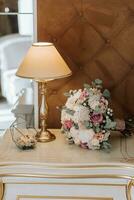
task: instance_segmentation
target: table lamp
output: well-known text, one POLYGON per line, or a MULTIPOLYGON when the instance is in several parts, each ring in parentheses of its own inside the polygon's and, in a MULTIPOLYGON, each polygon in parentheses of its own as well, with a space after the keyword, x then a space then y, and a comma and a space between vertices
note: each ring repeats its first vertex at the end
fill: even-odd
POLYGON ((47 81, 63 78, 70 76, 72 73, 71 71, 59 53, 55 47, 52 43, 40 42, 36 42, 38 43, 35 43, 31 46, 18 69, 16 73, 17 76, 24 78, 34 79, 36 81, 40 83, 41 89, 39 90, 39 94, 41 98, 41 102, 39 106, 39 116, 40 126, 41 130, 37 133, 36 137, 38 142, 49 142, 55 139, 55 135, 52 134, 47 128, 47 122, 46 124, 48 114, 47 95, 47 81))

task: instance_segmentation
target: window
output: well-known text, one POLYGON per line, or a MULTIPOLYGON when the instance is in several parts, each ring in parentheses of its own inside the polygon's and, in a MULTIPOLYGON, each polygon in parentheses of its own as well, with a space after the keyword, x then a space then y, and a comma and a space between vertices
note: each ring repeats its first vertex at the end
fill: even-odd
POLYGON ((2 36, 14 33, 18 33, 21 35, 33 35, 33 0, 0 0, 0 36, 2 36))

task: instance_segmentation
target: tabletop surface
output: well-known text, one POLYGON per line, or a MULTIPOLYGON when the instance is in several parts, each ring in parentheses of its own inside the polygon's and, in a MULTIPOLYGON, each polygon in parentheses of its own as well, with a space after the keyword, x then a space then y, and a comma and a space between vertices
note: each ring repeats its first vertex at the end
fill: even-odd
MULTIPOLYGON (((73 164, 80 163, 78 164, 103 163, 126 163, 126 159, 124 159, 124 157, 128 158, 130 153, 130 163, 133 164, 134 158, 133 160, 134 154, 134 137, 129 137, 131 138, 124 139, 119 132, 115 132, 111 134, 111 138, 110 140, 112 147, 111 152, 107 153, 101 150, 89 150, 80 148, 80 147, 73 144, 69 145, 65 137, 61 132, 60 130, 56 129, 50 131, 53 132, 56 136, 56 140, 53 141, 48 143, 37 143, 37 145, 35 149, 31 150, 21 150, 16 147, 12 140, 11 135, 9 130, 7 130, 4 136, 0 140, 0 163, 3 162, 37 162, 42 163, 69 164, 73 164)), ((35 130, 31 130, 32 132, 35 130)))

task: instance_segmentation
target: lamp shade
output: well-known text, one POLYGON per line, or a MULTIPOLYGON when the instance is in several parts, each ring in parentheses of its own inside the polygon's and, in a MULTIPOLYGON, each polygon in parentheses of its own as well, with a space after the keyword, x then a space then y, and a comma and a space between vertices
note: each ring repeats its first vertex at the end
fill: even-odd
POLYGON ((72 73, 71 71, 59 53, 55 47, 52 43, 40 42, 36 43, 34 43, 30 48, 27 53, 18 70, 17 71, 16 75, 20 77, 28 78, 37 80, 38 81, 48 80, 55 79, 63 78, 71 75, 72 73))

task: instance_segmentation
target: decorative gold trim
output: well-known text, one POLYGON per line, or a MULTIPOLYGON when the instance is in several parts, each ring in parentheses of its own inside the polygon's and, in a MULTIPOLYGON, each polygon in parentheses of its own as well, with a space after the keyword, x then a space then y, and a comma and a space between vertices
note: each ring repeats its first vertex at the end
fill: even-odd
POLYGON ((33 185, 47 185, 45 184, 50 185, 71 185, 86 186, 105 186, 110 187, 108 186, 116 187, 118 186, 123 187, 127 187, 127 184, 118 184, 114 183, 116 184, 106 183, 101 184, 103 183, 76 183, 78 182, 74 183, 66 182, 67 183, 63 182, 25 182, 21 181, 23 182, 9 182, 9 184, 23 184, 30 185, 28 184, 33 185))
MULTIPOLYGON (((133 177, 120 175, 114 175, 102 174, 100 175, 85 175, 77 176, 79 175, 71 176, 63 175, 59 177, 59 175, 56 176, 56 175, 51 177, 52 178, 73 178, 71 179, 76 178, 74 179, 81 178, 113 178, 117 179, 121 178, 129 180, 128 184, 127 185, 123 184, 125 185, 115 184, 101 184, 97 183, 95 184, 94 182, 94 185, 99 186, 126 186, 126 194, 127 200, 131 200, 131 188, 133 184, 133 177)), ((48 177, 35 174, 3 174, 3 176, 18 177, 27 177, 44 178, 50 178, 50 175, 49 177, 48 177)), ((86 183, 66 183, 58 182, 60 183, 56 182, 58 183, 41 183, 44 184, 59 184, 74 185, 72 184, 77 185, 86 185, 86 183)), ((91 183, 87 183, 87 185, 91 185, 91 183)), ((2 190, 3 191, 3 184, 2 182, 2 190)), ((36 183, 29 183, 30 184, 38 184, 36 183)), ((22 181, 21 183, 18 184, 24 184, 23 182, 22 181)), ((2 195, 3 198, 4 191, 3 193, 2 191, 2 195)), ((28 183, 24 183, 27 184, 28 184, 28 183)), ((2 200, 2 199, 1 197, 1 200, 2 200)))
MULTIPOLYGON (((36 185, 40 185, 40 184, 44 185, 42 184, 53 185, 73 185, 86 186, 84 185, 89 186, 103 186, 110 187, 108 186, 115 187, 119 186, 121 187, 125 187, 126 189, 126 197, 128 192, 127 189, 127 185, 125 184, 113 184, 107 183, 109 184, 104 183, 106 184, 98 183, 74 183, 70 182, 72 183, 68 182, 66 183, 60 182, 62 183, 58 182, 51 182, 53 183, 49 182, 15 182, 17 183, 13 182, 14 183, 10 182, 10 184, 25 184, 29 185, 27 184, 33 185, 31 184, 36 185)), ((94 198, 92 196, 91 200, 94 200, 94 198)), ((18 200, 21 200, 22 196, 21 198, 16 199, 18 200)), ((100 199, 96 199, 95 197, 95 200, 99 200, 100 199)), ((127 200, 131 200, 129 199, 127 198, 127 200)), ((90 200, 89 197, 88 200, 90 200)), ((103 200, 105 200, 104 197, 103 200)), ((114 199, 109 199, 112 200, 114 199)), ((19 195, 18 197, 20 197, 19 195)))
POLYGON ((82 169, 80 168, 84 169, 82 168, 86 169, 91 168, 89 169, 94 168, 92 169, 97 168, 119 168, 130 169, 134 169, 134 166, 126 165, 117 165, 119 164, 111 165, 106 165, 108 164, 104 165, 105 164, 99 165, 101 164, 97 165, 85 165, 87 164, 83 165, 70 165, 62 164, 64 165, 58 164, 54 164, 53 162, 52 166, 50 163, 50 165, 41 163, 26 163, 21 162, 17 163, 5 163, 1 164, 0 162, 0 167, 5 166, 3 167, 22 165, 29 166, 27 165, 36 166, 42 166, 46 168, 52 169, 57 168, 61 169, 61 168, 65 169, 63 168, 69 168, 67 169, 73 168, 82 169))
MULTIPOLYGON (((53 183, 49 182, 8 182, 11 184, 23 184, 30 185, 28 184, 33 185, 31 184, 35 185, 39 185, 42 184, 43 186, 43 184, 47 185, 45 184, 50 185, 70 185, 68 186, 73 185, 86 186, 84 185, 89 186, 103 186, 110 187, 108 186, 115 187, 119 186, 121 187, 125 187, 126 189, 126 197, 128 192, 127 189, 127 185, 125 184, 113 184, 107 183, 109 184, 103 183, 105 184, 101 183, 74 183, 66 182, 68 183, 63 182, 59 183, 61 182, 51 182, 53 183)), ((93 199, 94 198, 90 199, 93 200, 93 199)), ((127 200, 129 200, 128 197, 127 200)))
POLYGON ((83 178, 81 179, 97 178, 110 178, 117 179, 121 178, 130 180, 134 178, 133 177, 125 175, 121 175, 111 174, 113 175, 106 174, 90 175, 86 174, 82 175, 74 175, 58 174, 25 174, 17 173, 15 174, 0 174, 0 176, 9 177, 24 177, 39 178, 48 178, 63 179, 79 179, 83 178))
POLYGON ((18 195, 16 200, 21 200, 23 198, 32 199, 30 198, 35 199, 39 198, 42 199, 47 199, 45 198, 54 200, 56 199, 69 200, 115 200, 113 198, 107 197, 81 197, 67 196, 41 196, 27 195, 18 195))
MULTIPOLYGON (((94 185, 99 186, 125 186, 126 188, 126 194, 127 200, 131 200, 131 192, 132 180, 133 178, 128 176, 116 175, 107 175, 103 174, 105 175, 97 175, 83 176, 77 177, 77 176, 74 178, 113 178, 117 179, 121 178, 126 179, 130 181, 129 183, 125 185, 124 183, 124 185, 116 184, 99 184, 95 183, 97 184, 94 183, 94 185)), ((8 175, 7 173, 7 176, 16 177, 28 177, 43 178, 47 178, 46 176, 40 177, 40 175, 31 175, 21 174, 19 175, 18 173, 18 176, 13 174, 8 175)), ((56 183, 41 183, 44 184, 63 184, 74 185, 72 184, 77 185, 86 185, 86 183, 63 183, 58 182, 56 183)), ((57 177, 58 176, 54 177, 50 177, 53 178, 60 178, 62 177, 57 177)), ((66 177, 67 176, 63 177, 61 178, 68 178, 68 176, 66 177)), ((36 184, 38 183, 30 183, 29 184, 36 184)), ((20 182, 22 183, 18 183, 20 184, 24 184, 23 182, 20 182)), ((75 177, 70 177, 69 175, 69 178, 73 178, 75 177)), ((90 183, 88 184, 87 182, 87 185, 91 185, 90 183)), ((28 183, 25 183, 26 184, 28 184, 28 183)))
POLYGON ((1 176, 8 177, 23 177, 40 178, 47 178, 64 179, 81 179, 98 178, 107 178, 118 179, 122 178, 123 179, 127 179, 129 182, 127 186, 126 184, 126 194, 127 200, 131 200, 131 188, 133 183, 134 177, 129 176, 125 175, 115 174, 110 174, 112 175, 106 174, 90 175, 89 174, 79 175, 74 175, 60 174, 56 175, 58 174, 50 174, 52 175, 48 174, 25 174, 17 173, 15 174, 1 174, 1 176))
POLYGON ((131 195, 131 189, 134 183, 133 181, 134 181, 133 177, 128 183, 126 187, 126 192, 127 200, 132 200, 131 195))
POLYGON ((0 200, 2 200, 4 195, 4 185, 1 179, 0 182, 0 200))
MULTIPOLYGON (((93 178, 110 178, 117 179, 121 178, 126 179, 131 181, 134 178, 130 176, 118 175, 111 174, 113 175, 106 174, 96 175, 47 175, 41 174, 43 175, 39 174, 3 174, 3 176, 16 177, 27 177, 42 178, 47 178, 68 179, 68 178, 73 179, 78 179, 80 178, 84 179, 93 178)), ((126 194, 127 200, 131 200, 131 184, 128 184, 128 186, 126 186, 126 194)))

